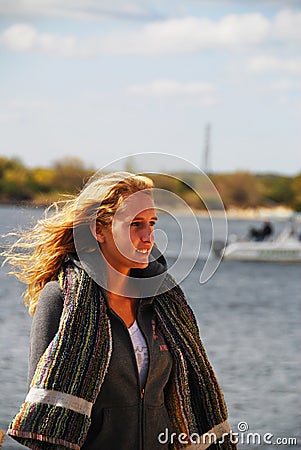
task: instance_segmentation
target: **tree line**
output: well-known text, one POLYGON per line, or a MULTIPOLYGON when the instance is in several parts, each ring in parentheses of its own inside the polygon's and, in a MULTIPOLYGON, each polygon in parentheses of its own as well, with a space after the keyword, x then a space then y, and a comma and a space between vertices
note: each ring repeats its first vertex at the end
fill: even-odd
MULTIPOLYGON (((62 195, 77 194, 96 169, 92 167, 87 167, 79 158, 64 158, 55 162, 49 167, 36 167, 32 168, 25 166, 19 158, 9 158, 2 156, 0 160, 0 203, 7 204, 29 203, 33 205, 46 206, 57 200, 62 199, 62 195)), ((287 176, 275 174, 256 174, 246 171, 238 171, 231 173, 213 173, 208 175, 221 197, 226 208, 236 207, 240 208, 273 207, 283 205, 291 208, 296 211, 301 211, 301 172, 295 176, 287 176)), ((202 177, 197 173, 183 173, 179 172, 168 175, 150 174, 154 181, 157 188, 166 189, 178 195, 194 209, 205 209, 204 205, 195 191, 202 192, 202 177)))

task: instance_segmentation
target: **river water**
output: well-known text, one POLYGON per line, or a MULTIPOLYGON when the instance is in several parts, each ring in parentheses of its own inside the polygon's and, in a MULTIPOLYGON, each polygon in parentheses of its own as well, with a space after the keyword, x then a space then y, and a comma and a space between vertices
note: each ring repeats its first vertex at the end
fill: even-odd
MULTIPOLYGON (((238 434, 239 448, 252 449, 301 449, 300 357, 301 353, 300 319, 301 315, 300 274, 301 264, 234 262, 223 260, 210 280, 201 286, 199 279, 210 238, 210 224, 207 218, 198 218, 204 251, 188 275, 182 282, 182 286, 197 317, 201 335, 210 360, 221 384, 227 403, 233 432, 238 434), (297 443, 288 443, 292 437, 297 443)), ((0 269, 0 378, 0 428, 5 430, 12 416, 16 413, 26 394, 28 345, 31 320, 22 303, 21 293, 24 287, 14 278, 6 275, 7 267, 0 269)), ((9 207, 0 207, 0 234, 6 233, 17 227, 27 226, 43 214, 41 209, 9 207)), ((172 224, 164 215, 158 222, 171 241, 167 249, 168 261, 171 266, 174 261, 177 238, 172 224)), ((253 222, 241 220, 228 220, 229 234, 244 235, 253 222)), ((15 449, 24 448, 7 437, 2 449, 15 449)), ((191 248, 196 245, 196 235, 192 232, 189 236, 191 248)), ((279 222, 274 225, 278 233, 286 224, 279 222)))

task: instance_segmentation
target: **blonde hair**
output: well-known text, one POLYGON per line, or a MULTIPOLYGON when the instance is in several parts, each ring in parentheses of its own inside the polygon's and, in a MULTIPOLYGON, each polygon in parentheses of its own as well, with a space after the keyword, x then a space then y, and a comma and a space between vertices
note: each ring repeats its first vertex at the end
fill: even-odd
POLYGON ((38 220, 33 228, 23 233, 17 233, 18 239, 8 250, 1 254, 6 258, 4 263, 8 262, 15 270, 8 273, 16 275, 20 281, 27 284, 27 289, 24 293, 24 303, 29 309, 29 314, 34 315, 40 292, 47 282, 55 280, 67 254, 76 252, 73 233, 75 229, 88 226, 95 220, 105 226, 110 224, 117 209, 128 196, 142 190, 149 193, 154 186, 150 178, 125 172, 116 172, 101 176, 97 173, 93 175, 80 193, 70 199, 52 204, 45 212, 45 218, 38 220))

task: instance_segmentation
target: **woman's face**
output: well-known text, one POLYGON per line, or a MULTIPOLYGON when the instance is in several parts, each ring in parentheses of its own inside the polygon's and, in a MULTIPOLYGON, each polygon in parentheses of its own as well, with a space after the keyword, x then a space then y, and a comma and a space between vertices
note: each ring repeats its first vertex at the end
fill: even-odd
POLYGON ((123 274, 128 275, 131 268, 144 268, 148 266, 149 262, 149 255, 154 243, 154 227, 157 219, 153 200, 151 196, 140 190, 126 199, 122 204, 115 214, 111 225, 97 229, 97 240, 99 241, 102 253, 108 264, 123 274))

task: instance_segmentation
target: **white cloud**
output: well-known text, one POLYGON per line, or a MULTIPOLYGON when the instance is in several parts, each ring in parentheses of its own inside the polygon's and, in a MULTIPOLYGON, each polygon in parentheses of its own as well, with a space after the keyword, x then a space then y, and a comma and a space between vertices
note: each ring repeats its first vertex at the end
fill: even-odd
POLYGON ((280 92, 287 92, 297 90, 301 90, 301 82, 299 81, 288 79, 280 79, 282 80, 273 81, 270 85, 270 86, 273 91, 280 92))
POLYGON ((269 27, 269 21, 259 14, 247 14, 245 15, 230 15, 226 16, 219 21, 213 21, 206 18, 187 17, 182 19, 172 19, 165 21, 151 23, 145 26, 141 34, 140 39, 136 41, 136 47, 132 50, 142 52, 146 43, 148 51, 163 54, 190 53, 209 48, 226 48, 239 47, 250 44, 256 44, 266 37, 269 27))
POLYGON ((301 43, 301 12, 288 10, 286 10, 278 13, 272 23, 271 38, 273 38, 280 41, 301 43))
POLYGON ((176 97, 183 96, 195 99, 204 106, 211 106, 217 104, 217 91, 215 85, 211 83, 201 82, 190 82, 182 83, 175 80, 156 80, 146 84, 137 84, 129 86, 127 92, 132 95, 141 96, 164 97, 176 97))
POLYGON ((64 0, 64 3, 60 0, 26 0, 10 0, 6 2, 7 1, 0 1, 0 16, 5 17, 26 18, 30 19, 40 17, 48 17, 52 18, 59 17, 78 20, 97 20, 109 17, 134 18, 144 19, 156 16, 152 11, 153 9, 151 5, 141 5, 141 2, 131 0, 127 1, 121 0, 114 0, 114 2, 107 0, 64 0))
MULTIPOLYGON (((42 0, 8 0, 10 1, 0 0, 0 16, 3 17, 15 18, 19 20, 23 18, 31 19, 41 17, 48 17, 53 18, 60 17, 78 20, 97 20, 109 17, 140 19, 144 20, 158 18, 163 10, 164 17, 168 10, 170 15, 182 14, 191 7, 202 7, 203 4, 218 7, 229 4, 241 6, 241 1, 237 0, 185 0, 175 0, 167 2, 162 2, 162 0, 114 0, 114 3, 110 0, 42 0)), ((253 10, 258 10, 263 7, 268 7, 283 8, 284 4, 286 8, 300 7, 300 0, 258 0, 252 0, 253 10)))
POLYGON ((256 45, 266 38, 270 25, 268 20, 260 14, 246 14, 244 15, 230 15, 226 16, 219 21, 215 21, 205 18, 187 17, 179 19, 171 19, 163 21, 158 21, 149 23, 135 32, 119 33, 112 33, 108 35, 101 41, 99 49, 112 54, 143 55, 170 55, 196 53, 205 49, 223 49, 240 48, 246 45, 256 45))
POLYGON ((64 56, 85 57, 96 56, 101 54, 120 55, 171 55, 195 53, 207 49, 245 50, 248 46, 255 47, 265 44, 301 45, 301 14, 290 11, 282 11, 273 19, 269 19, 259 13, 245 14, 232 14, 215 21, 207 18, 190 17, 169 19, 162 21, 154 21, 130 31, 113 31, 90 37, 39 32, 34 26, 26 24, 16 24, 3 31, 0 35, 0 44, 5 47, 17 51, 35 51, 55 53, 64 56))
POLYGON ((291 58, 283 59, 272 56, 265 55, 261 55, 250 59, 247 63, 247 69, 251 71, 259 73, 268 72, 272 72, 285 73, 293 75, 297 75, 301 74, 301 58, 291 58))
POLYGON ((65 56, 74 56, 78 53, 77 46, 77 40, 75 36, 62 36, 51 33, 39 33, 32 25, 24 24, 15 24, 0 34, 0 45, 8 49, 16 51, 39 51, 43 53, 53 53, 65 56))
POLYGON ((38 34, 34 27, 29 25, 23 24, 16 24, 5 30, 0 37, 0 43, 5 47, 11 50, 19 51, 23 51, 30 50, 33 48, 38 37, 38 34))
POLYGON ((65 56, 87 57, 102 54, 125 55, 157 55, 193 53, 208 48, 229 48, 258 43, 264 38, 267 33, 269 26, 267 19, 257 14, 237 16, 227 16, 220 21, 216 22, 206 19, 190 17, 182 19, 172 19, 164 21, 149 23, 136 31, 120 32, 112 32, 105 35, 91 38, 78 38, 74 36, 66 36, 53 33, 40 33, 32 25, 24 24, 15 24, 4 31, 0 36, 0 44, 7 48, 17 51, 36 51, 54 53, 65 56))

